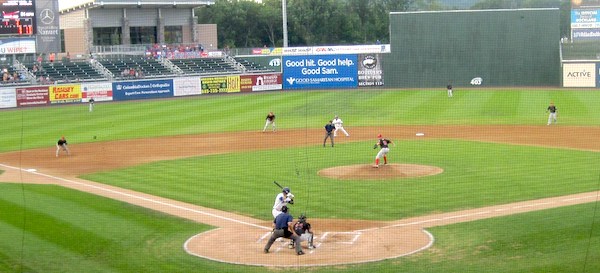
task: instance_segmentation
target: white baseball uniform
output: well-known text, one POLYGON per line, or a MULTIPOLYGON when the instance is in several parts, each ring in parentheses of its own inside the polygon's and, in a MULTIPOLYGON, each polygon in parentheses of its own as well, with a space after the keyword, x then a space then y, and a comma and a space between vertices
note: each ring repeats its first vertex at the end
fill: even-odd
POLYGON ((343 122, 339 117, 335 117, 337 118, 333 119, 332 124, 334 125, 335 129, 334 133, 334 137, 337 136, 337 131, 340 130, 347 136, 349 136, 349 135, 343 127, 343 122))
POLYGON ((288 195, 292 193, 288 193, 287 195, 284 195, 284 193, 280 193, 276 196, 273 207, 272 212, 273 217, 276 218, 277 216, 278 215, 282 213, 282 211, 281 210, 284 205, 288 204, 291 200, 291 199, 288 195))

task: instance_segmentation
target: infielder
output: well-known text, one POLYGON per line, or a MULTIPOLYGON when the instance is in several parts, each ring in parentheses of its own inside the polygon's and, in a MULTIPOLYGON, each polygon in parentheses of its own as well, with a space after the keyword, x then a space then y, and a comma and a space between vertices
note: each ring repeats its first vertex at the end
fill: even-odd
POLYGON ((289 187, 285 187, 281 190, 283 191, 277 195, 275 199, 273 207, 272 212, 273 217, 275 218, 280 214, 282 213, 282 208, 288 204, 293 204, 294 202, 294 196, 291 192, 289 187))
POLYGON ((546 113, 550 112, 549 113, 547 125, 551 125, 553 121, 555 124, 557 121, 557 113, 558 109, 556 107, 553 102, 551 102, 546 111, 546 113))
POLYGON ((335 138, 337 135, 337 131, 340 130, 348 137, 349 135, 343 127, 343 121, 336 115, 332 122, 335 127, 334 136, 335 138))
POLYGON ((447 94, 449 98, 453 97, 453 88, 450 82, 447 86, 447 94))
POLYGON ((389 151, 389 144, 393 144, 395 147, 395 144, 391 140, 382 138, 382 137, 381 133, 377 136, 378 138, 378 142, 374 145, 373 149, 375 149, 379 146, 381 148, 377 155, 375 159, 375 165, 372 166, 375 168, 379 168, 379 166, 380 158, 383 157, 384 161, 384 165, 388 163, 387 160, 387 155, 389 151))
POLYGON ((70 153, 69 150, 67 146, 67 141, 63 135, 57 142, 56 146, 57 148, 56 153, 56 157, 59 157, 59 153, 61 149, 66 152, 66 153, 69 157, 70 153))
POLYGON ((275 116, 273 112, 269 112, 269 113, 266 118, 266 122, 264 128, 263 127, 263 132, 265 132, 268 126, 271 125, 272 127, 272 131, 275 132, 276 130, 275 120, 275 116))
POLYGON ((89 112, 93 112, 94 105, 95 101, 93 98, 90 98, 89 101, 89 112))

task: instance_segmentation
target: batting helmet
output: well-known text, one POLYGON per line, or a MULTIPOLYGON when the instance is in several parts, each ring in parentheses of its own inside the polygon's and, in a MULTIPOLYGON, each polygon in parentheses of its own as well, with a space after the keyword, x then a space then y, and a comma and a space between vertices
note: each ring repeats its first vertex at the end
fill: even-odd
POLYGON ((282 192, 286 193, 286 194, 290 192, 290 188, 288 187, 284 187, 282 190, 282 192))
POLYGON ((288 207, 287 206, 283 206, 281 210, 282 212, 287 213, 288 211, 288 207))
POLYGON ((382 138, 382 135, 380 134, 377 135, 378 138, 382 138))

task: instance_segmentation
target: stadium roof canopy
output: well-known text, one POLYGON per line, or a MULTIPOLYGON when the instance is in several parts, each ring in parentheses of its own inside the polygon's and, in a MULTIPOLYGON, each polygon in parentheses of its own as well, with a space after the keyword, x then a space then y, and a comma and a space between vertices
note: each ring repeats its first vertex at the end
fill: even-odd
POLYGON ((90 0, 88 1, 82 1, 79 5, 66 8, 61 10, 61 12, 67 12, 83 8, 192 8, 201 6, 206 5, 211 5, 215 3, 215 0, 176 0, 168 1, 146 0, 90 0))

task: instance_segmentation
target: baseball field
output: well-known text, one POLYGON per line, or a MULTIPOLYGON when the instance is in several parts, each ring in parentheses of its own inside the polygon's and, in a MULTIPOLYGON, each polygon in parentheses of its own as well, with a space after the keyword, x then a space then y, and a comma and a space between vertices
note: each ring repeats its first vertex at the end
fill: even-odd
POLYGON ((0 111, 3 131, 0 154, 0 272, 275 272, 284 271, 337 272, 600 272, 600 234, 598 204, 600 185, 600 95, 594 90, 526 88, 496 89, 456 89, 452 99, 441 90, 355 90, 276 92, 230 95, 209 95, 163 100, 97 103, 93 113, 83 104, 0 111), (275 244, 268 255, 261 252, 270 231, 271 209, 275 195, 281 190, 272 181, 290 187, 296 198, 289 211, 296 217, 304 212, 315 231, 317 248, 297 257, 283 242, 275 244), (338 114, 351 137, 337 136, 335 147, 323 147, 324 125, 338 114), (378 133, 394 141, 387 166, 371 169, 377 150, 373 149, 378 133), (55 157, 55 142, 65 135, 72 154, 55 157), (272 110, 276 116, 277 132, 262 132, 265 116, 272 110), (558 123, 548 126, 546 109, 552 100, 558 108, 558 123), (442 171, 426 173, 429 168, 442 171))

